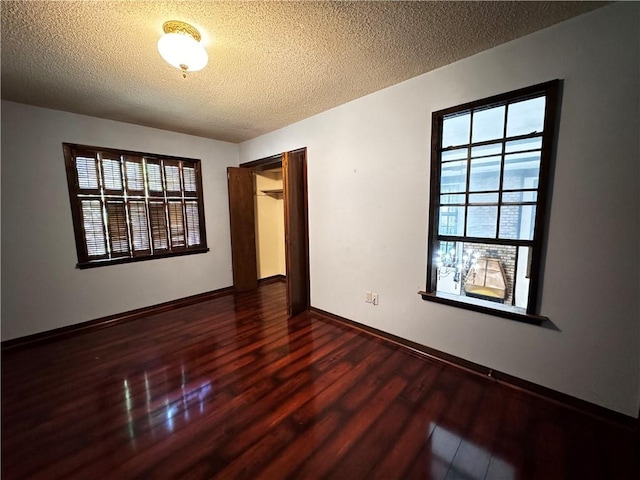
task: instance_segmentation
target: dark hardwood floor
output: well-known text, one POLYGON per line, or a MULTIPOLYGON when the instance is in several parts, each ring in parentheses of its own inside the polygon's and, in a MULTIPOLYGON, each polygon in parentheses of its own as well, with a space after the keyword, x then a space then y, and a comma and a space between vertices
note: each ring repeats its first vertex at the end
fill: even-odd
POLYGON ((632 432, 430 359, 313 312, 286 320, 284 283, 271 283, 253 293, 230 295, 42 345, 2 352, 2 478, 158 479, 162 478, 335 479, 634 479, 638 477, 632 432))

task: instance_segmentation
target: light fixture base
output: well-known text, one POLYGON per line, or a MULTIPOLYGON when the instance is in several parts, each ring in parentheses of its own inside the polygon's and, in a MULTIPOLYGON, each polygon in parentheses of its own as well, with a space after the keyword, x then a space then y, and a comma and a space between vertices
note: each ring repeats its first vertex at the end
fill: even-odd
POLYGON ((163 27, 163 31, 166 33, 180 33, 189 35, 199 42, 201 41, 201 36, 198 30, 194 27, 184 22, 175 20, 164 22, 163 27))

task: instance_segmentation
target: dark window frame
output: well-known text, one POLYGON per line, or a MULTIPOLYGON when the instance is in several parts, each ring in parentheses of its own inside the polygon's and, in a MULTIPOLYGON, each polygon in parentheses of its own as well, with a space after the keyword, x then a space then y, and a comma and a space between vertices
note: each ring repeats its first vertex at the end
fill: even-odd
MULTIPOLYGON (((551 171, 556 145, 558 112, 561 80, 554 80, 438 111, 432 113, 429 222, 426 291, 419 292, 424 300, 435 302, 523 322, 539 325, 549 318, 540 315, 540 295, 542 279, 543 255, 547 232, 551 171), (460 147, 442 147, 443 124, 444 118, 517 102, 541 96, 546 96, 546 103, 540 157, 540 165, 533 238, 527 241, 500 239, 497 231, 496 238, 466 237, 466 218, 463 236, 439 235, 439 221, 440 213, 442 152, 460 147), (530 247, 531 258, 529 270, 529 292, 526 313, 520 313, 508 308, 495 307, 483 304, 488 302, 458 301, 455 296, 436 292, 437 270, 433 264, 442 241, 448 241, 503 245, 525 245, 530 247)), ((500 139, 466 144, 470 152, 473 145, 502 143, 501 168, 506 154, 504 146, 507 142, 520 137, 506 137, 506 114, 505 112, 505 133, 500 139)), ((470 166, 467 166, 467 191, 464 204, 466 214, 469 204, 469 184, 470 166)), ((501 173, 499 192, 499 205, 503 205, 502 201, 503 187, 501 173)), ((500 213, 498 213, 497 228, 500 229, 500 213)), ((532 134, 520 136, 525 139, 532 134)), ((467 156, 468 163, 471 157, 467 156)))
POLYGON ((81 269, 208 252, 206 237, 201 161, 196 159, 68 143, 62 143, 78 262, 76 267, 81 269), (83 218, 83 205, 92 201, 99 201, 102 233, 105 237, 99 248, 105 247, 106 253, 102 254, 91 253, 87 240, 83 218), (81 188, 76 167, 78 157, 95 158, 98 188, 81 188), (155 247, 154 227, 149 206, 153 203, 162 204, 164 210, 167 248, 155 247), (106 188, 115 186, 104 179, 105 165, 101 158, 116 159, 120 164, 119 188, 106 188), (150 191, 147 167, 147 162, 159 165, 162 191, 150 191), (178 166, 180 190, 168 191, 165 175, 165 164, 169 167, 178 166), (180 203, 182 215, 182 230, 177 224, 174 230, 176 244, 172 245, 170 204, 180 203), (123 213, 124 224, 112 225, 107 214, 110 208, 114 216, 123 213), (136 188, 136 180, 133 170, 139 170, 143 189, 136 188), (130 179, 127 165, 140 163, 140 168, 133 167, 130 179), (187 187, 184 170, 189 169, 189 181, 187 187), (138 216, 132 213, 133 204, 137 206, 138 216), (112 238, 113 232, 120 233, 120 238, 112 238), (141 203, 144 210, 139 210, 141 203), (114 206, 122 204, 122 208, 114 206))

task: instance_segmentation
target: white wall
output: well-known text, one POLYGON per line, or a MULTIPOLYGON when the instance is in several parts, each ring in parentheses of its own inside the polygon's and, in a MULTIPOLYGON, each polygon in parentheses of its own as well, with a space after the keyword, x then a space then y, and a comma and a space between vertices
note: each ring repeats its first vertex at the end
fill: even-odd
POLYGON ((639 226, 639 161, 640 3, 622 3, 611 5, 349 103, 240 145, 241 163, 304 146, 308 147, 308 168, 311 292, 313 306, 635 417, 638 412, 640 383, 639 226), (541 313, 550 317, 559 332, 424 301, 415 292, 425 288, 429 184, 431 112, 555 78, 565 79, 541 313), (364 303, 366 289, 379 292, 379 307, 364 303))
POLYGON ((238 145, 149 128, 2 101, 2 108, 2 341, 159 303, 232 285, 226 167, 238 164, 238 145), (62 146, 62 142, 67 142, 202 159, 202 169, 208 253, 81 270, 75 268, 77 260, 62 146))

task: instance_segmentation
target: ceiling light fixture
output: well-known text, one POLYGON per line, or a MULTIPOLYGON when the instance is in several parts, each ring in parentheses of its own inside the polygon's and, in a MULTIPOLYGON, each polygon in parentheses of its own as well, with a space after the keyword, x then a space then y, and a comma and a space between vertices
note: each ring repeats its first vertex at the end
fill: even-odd
POLYGON ((201 36, 198 30, 189 24, 179 21, 172 20, 164 23, 163 28, 165 34, 158 40, 158 50, 162 57, 171 65, 181 70, 185 79, 187 72, 197 71, 203 69, 206 65, 208 61, 208 54, 200 42, 201 36))

